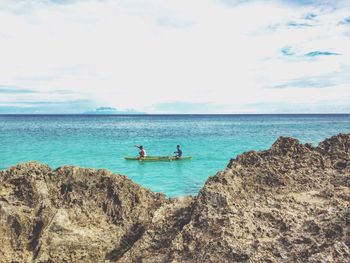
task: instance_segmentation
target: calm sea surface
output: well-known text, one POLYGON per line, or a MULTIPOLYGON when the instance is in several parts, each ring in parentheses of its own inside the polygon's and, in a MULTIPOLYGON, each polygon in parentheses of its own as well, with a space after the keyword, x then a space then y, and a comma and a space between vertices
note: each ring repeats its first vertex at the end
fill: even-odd
POLYGON ((311 142, 315 145, 327 137, 340 133, 350 133, 350 114, 346 115, 167 115, 111 116, 63 115, 0 115, 0 169, 4 169, 17 163, 32 160, 40 161, 48 164, 54 168, 64 165, 75 165, 96 168, 106 168, 114 172, 126 175, 133 180, 155 191, 163 192, 170 196, 178 196, 196 194, 209 176, 225 168, 230 158, 249 150, 267 149, 280 135, 298 138, 302 143, 311 142), (123 156, 136 156, 138 151, 133 145, 144 145, 149 155, 172 155, 175 150, 177 143, 181 145, 185 156, 194 156, 192 161, 142 163, 135 161, 124 161, 123 156))

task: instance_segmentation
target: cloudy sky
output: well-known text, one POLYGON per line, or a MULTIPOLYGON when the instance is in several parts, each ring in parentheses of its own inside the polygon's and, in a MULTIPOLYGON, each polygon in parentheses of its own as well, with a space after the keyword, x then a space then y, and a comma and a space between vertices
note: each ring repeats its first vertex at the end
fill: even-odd
POLYGON ((0 0, 0 113, 79 113, 101 107, 114 107, 120 110, 132 109, 153 113, 350 113, 350 1, 276 0, 265 1, 221 0, 0 0))

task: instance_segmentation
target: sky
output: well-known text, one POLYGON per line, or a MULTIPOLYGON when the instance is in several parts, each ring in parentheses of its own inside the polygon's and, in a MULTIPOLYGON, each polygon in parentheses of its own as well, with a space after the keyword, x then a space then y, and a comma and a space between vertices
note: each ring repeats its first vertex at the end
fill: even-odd
POLYGON ((39 0, 0 0, 0 113, 80 113, 102 107, 112 107, 122 111, 130 110, 152 113, 350 113, 350 1, 312 0, 249 0, 39 0))

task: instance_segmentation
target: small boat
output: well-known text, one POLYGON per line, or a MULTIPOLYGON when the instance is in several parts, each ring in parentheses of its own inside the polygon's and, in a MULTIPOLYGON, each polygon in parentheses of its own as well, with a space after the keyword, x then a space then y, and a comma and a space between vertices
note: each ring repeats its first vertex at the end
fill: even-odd
POLYGON ((190 156, 186 156, 178 158, 179 157, 171 156, 147 156, 143 158, 137 157, 124 157, 125 160, 129 160, 144 161, 149 162, 166 161, 174 161, 189 160, 193 158, 190 156))

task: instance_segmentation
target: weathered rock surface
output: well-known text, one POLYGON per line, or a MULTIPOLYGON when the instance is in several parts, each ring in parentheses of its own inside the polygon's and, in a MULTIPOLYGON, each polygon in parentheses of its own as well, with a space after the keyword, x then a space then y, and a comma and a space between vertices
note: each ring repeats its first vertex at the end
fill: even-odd
POLYGON ((350 262, 350 134, 340 134, 322 142, 316 147, 301 144, 296 139, 280 137, 269 150, 257 152, 253 151, 245 153, 230 161, 226 169, 209 178, 197 196, 167 199, 162 194, 156 194, 134 183, 122 175, 114 175, 105 170, 96 170, 73 167, 62 167, 52 171, 48 166, 36 163, 21 164, 0 173, 0 262, 350 262))
POLYGON ((125 177, 120 175, 113 175, 105 170, 96 170, 73 167, 63 167, 53 171, 48 166, 36 163, 24 163, 0 173, 0 245, 0 262, 102 262, 106 260, 118 260, 140 238, 151 223, 155 212, 164 204, 168 202, 163 195, 154 193, 141 187, 125 177))

